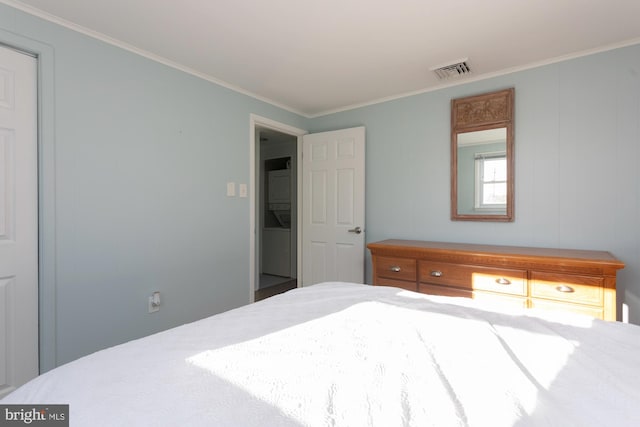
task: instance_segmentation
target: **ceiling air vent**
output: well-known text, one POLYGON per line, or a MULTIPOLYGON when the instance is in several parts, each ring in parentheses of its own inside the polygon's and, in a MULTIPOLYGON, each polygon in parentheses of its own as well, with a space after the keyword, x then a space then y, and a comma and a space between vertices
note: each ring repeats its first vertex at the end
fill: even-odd
POLYGON ((447 65, 431 68, 431 70, 435 72, 439 79, 442 80, 447 79, 453 77, 457 77, 471 73, 471 70, 469 66, 466 58, 447 65))

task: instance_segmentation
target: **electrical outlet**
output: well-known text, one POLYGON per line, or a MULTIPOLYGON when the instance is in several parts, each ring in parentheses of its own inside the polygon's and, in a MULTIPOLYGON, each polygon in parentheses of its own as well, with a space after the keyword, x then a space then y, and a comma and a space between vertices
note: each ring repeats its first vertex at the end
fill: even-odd
POLYGON ((148 312, 151 313, 159 311, 160 307, 160 292, 156 291, 148 298, 148 312))

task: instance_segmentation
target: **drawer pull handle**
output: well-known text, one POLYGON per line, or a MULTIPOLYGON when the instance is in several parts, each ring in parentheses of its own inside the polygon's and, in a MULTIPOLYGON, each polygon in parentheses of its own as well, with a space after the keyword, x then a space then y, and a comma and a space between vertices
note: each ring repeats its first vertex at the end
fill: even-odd
POLYGON ((572 287, 565 285, 560 285, 555 288, 557 291, 565 293, 570 293, 574 292, 574 289, 572 287))
POLYGON ((398 266, 392 266, 390 269, 391 271, 396 272, 396 273, 401 271, 401 268, 398 266))
POLYGON ((437 271, 438 270, 434 271, 431 271, 430 275, 434 277, 441 277, 443 273, 441 271, 437 271))
POLYGON ((505 278, 502 277, 497 279, 496 278, 495 282, 502 285, 510 285, 511 283, 511 281, 505 278))

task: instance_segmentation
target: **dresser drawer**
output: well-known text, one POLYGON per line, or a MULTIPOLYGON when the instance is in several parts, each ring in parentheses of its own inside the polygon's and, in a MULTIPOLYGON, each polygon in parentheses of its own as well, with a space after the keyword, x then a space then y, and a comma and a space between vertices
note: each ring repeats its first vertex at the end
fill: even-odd
POLYGON ((604 311, 602 307, 566 303, 555 301, 533 298, 530 300, 531 308, 538 308, 547 310, 551 310, 563 312, 571 312, 586 315, 604 320, 604 311))
POLYGON ((604 301, 604 278, 600 276, 584 276, 556 273, 532 271, 530 281, 531 297, 536 298, 541 298, 559 301, 564 301, 579 304, 585 304, 602 306, 604 301))
POLYGON ((487 303, 494 307, 501 306, 505 307, 522 308, 520 309, 528 308, 528 299, 523 296, 519 296, 508 294, 499 294, 480 291, 473 291, 473 299, 487 303))
POLYGON ((431 285, 420 283, 418 285, 418 291, 425 294, 456 297, 464 297, 473 299, 494 305, 509 306, 509 307, 528 308, 527 297, 479 291, 473 291, 466 289, 445 286, 431 285))
POLYGON ((417 271, 416 267, 417 263, 415 259, 391 257, 376 257, 376 270, 375 274, 380 278, 387 278, 391 279, 411 281, 415 282, 417 278, 417 271))
POLYGON ((378 278, 376 285, 379 286, 385 286, 396 287, 412 291, 417 291, 417 283, 414 281, 409 281, 397 280, 385 278, 378 278))
POLYGON ((471 290, 480 290, 513 295, 526 296, 527 292, 526 271, 513 269, 497 269, 485 267, 444 263, 436 263, 428 261, 420 261, 419 266, 419 282, 424 283, 458 287, 471 290))
POLYGON ((426 294, 444 296, 473 298, 473 293, 471 290, 453 287, 445 286, 431 285, 422 283, 418 283, 418 292, 426 294))

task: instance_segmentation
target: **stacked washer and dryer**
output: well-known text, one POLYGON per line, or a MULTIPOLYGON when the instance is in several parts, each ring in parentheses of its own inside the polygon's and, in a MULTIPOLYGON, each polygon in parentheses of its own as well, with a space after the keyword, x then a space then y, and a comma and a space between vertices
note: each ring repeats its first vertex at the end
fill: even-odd
POLYGON ((290 169, 282 169, 280 170, 273 170, 268 172, 268 186, 267 209, 274 215, 281 227, 289 229, 291 224, 291 192, 290 169))
POLYGON ((282 169, 267 171, 267 198, 266 202, 267 215, 272 215, 275 219, 269 226, 265 226, 263 230, 263 246, 262 273, 286 277, 291 277, 291 169, 282 169))

